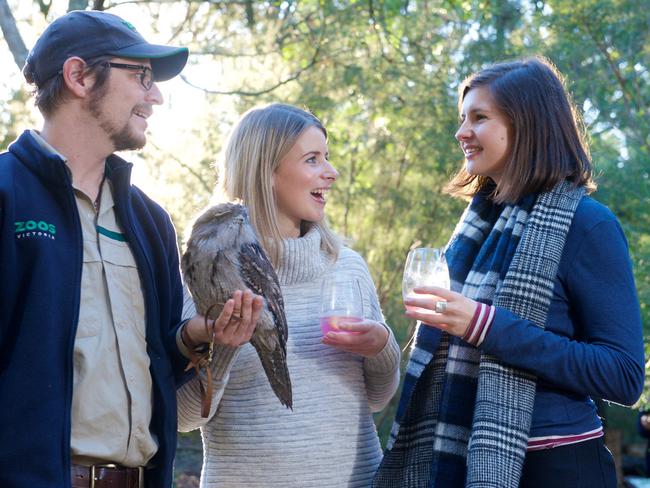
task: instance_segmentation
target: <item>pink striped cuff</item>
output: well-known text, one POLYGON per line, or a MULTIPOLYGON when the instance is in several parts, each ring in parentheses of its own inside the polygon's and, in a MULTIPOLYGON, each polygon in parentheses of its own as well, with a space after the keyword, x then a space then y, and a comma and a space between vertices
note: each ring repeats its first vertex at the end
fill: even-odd
POLYGON ((580 434, 561 436, 549 436, 529 438, 528 443, 527 451, 532 451, 555 448, 556 447, 572 444, 586 441, 601 437, 604 435, 603 428, 599 427, 598 429, 580 434))
POLYGON ((481 345, 493 322, 495 311, 495 307, 479 302, 477 305, 474 315, 469 325, 467 330, 462 339, 477 347, 481 345))

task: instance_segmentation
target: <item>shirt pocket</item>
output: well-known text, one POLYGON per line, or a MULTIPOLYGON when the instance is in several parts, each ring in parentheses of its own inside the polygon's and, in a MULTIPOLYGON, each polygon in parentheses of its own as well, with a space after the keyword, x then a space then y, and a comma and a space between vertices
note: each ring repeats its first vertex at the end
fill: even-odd
POLYGON ((144 322, 145 314, 143 293, 138 269, 132 252, 127 243, 99 234, 99 239, 105 274, 108 300, 116 329, 128 328, 135 331, 141 339, 145 337, 145 327, 144 322))
POLYGON ((89 337, 97 336, 101 329, 102 325, 110 315, 105 289, 101 257, 96 240, 84 238, 83 245, 83 261, 80 294, 80 301, 79 316, 76 337, 78 339, 89 337))

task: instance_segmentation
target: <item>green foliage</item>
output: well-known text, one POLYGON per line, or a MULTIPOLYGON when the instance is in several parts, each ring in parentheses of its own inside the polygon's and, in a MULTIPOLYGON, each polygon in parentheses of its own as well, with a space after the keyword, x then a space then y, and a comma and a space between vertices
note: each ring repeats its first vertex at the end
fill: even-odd
POLYGON ((10 92, 9 96, 6 100, 0 99, 0 150, 5 150, 10 143, 16 139, 26 128, 34 126, 34 121, 31 113, 29 107, 32 102, 30 95, 24 90, 16 90, 10 92))

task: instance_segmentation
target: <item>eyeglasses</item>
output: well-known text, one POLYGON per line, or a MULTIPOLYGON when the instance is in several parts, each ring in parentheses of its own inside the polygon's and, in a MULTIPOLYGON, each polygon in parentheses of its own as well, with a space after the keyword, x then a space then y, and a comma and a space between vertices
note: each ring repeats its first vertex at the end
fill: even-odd
POLYGON ((103 65, 114 68, 131 70, 136 71, 140 71, 138 76, 140 80, 142 86, 146 91, 150 90, 153 85, 154 81, 153 73, 150 67, 143 65, 127 64, 121 63, 107 62, 103 65))

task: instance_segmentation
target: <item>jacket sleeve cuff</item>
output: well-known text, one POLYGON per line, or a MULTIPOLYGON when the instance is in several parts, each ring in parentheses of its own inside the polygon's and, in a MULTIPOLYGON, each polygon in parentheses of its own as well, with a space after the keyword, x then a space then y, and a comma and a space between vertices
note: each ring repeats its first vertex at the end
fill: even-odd
POLYGON ((482 303, 478 302, 474 315, 462 339, 474 346, 479 347, 483 342, 493 323, 495 314, 495 307, 482 303))

